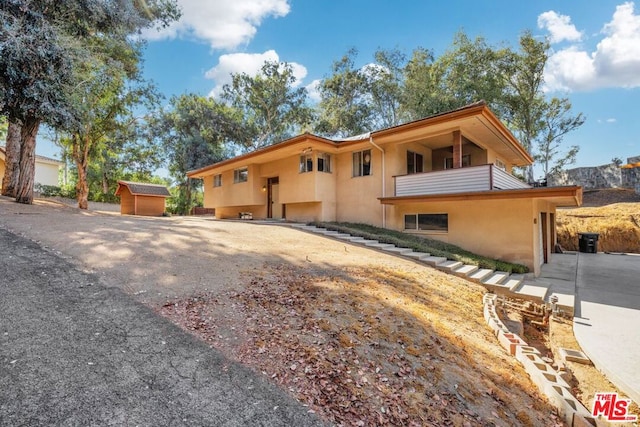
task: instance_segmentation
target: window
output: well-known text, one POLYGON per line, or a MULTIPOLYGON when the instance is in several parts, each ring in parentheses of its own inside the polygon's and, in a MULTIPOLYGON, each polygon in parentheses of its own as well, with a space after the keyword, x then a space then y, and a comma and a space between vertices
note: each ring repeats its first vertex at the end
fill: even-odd
POLYGON ((448 214, 408 214, 404 216, 405 227, 404 225, 405 230, 435 231, 448 232, 448 214))
POLYGON ((311 154, 304 154, 300 156, 300 164, 299 171, 300 173, 311 172, 313 171, 313 158, 311 154))
POLYGON ((216 174, 218 175, 214 175, 213 180, 213 187, 221 187, 222 185, 222 175, 220 174, 216 174))
POLYGON ((410 152, 412 151, 407 151, 407 174, 423 173, 423 155, 418 153, 410 152))
POLYGON ((367 176, 371 175, 371 149, 353 153, 353 177, 362 176, 367 176))
MULTIPOLYGON (((471 165, 471 156, 468 154, 462 156, 462 167, 467 167, 471 165)), ((450 157, 449 158, 445 158, 445 169, 452 169, 453 167, 453 159, 454 158, 450 157)))
POLYGON ((331 171, 331 155, 326 153, 318 153, 317 158, 317 170, 320 172, 325 172, 330 173, 331 171))
POLYGON ((499 159, 496 159, 494 163, 496 167, 502 170, 506 170, 506 166, 505 166, 504 162, 499 159))
POLYGON ((244 167, 234 170, 234 183, 248 182, 248 167, 244 167))

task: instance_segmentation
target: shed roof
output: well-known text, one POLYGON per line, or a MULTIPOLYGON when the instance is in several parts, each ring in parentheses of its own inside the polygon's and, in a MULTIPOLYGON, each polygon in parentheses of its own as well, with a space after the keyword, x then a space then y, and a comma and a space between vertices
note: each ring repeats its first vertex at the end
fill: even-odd
POLYGON ((128 188, 132 195, 156 196, 161 197, 171 197, 170 193, 166 186, 157 184, 143 183, 124 181, 118 181, 118 187, 115 194, 116 196, 120 195, 120 191, 123 186, 128 188))

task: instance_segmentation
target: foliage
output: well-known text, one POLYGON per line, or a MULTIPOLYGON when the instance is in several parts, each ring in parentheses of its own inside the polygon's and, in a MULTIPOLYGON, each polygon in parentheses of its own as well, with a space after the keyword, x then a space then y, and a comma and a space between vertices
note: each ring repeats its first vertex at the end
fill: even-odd
POLYGON ((393 244, 399 247, 404 247, 412 249, 417 252, 424 252, 436 256, 446 257, 448 259, 498 271, 503 271, 511 273, 525 273, 529 271, 526 266, 493 259, 472 253, 454 245, 436 240, 392 230, 377 227, 366 224, 354 223, 320 222, 313 225, 370 239, 377 240, 382 243, 388 243, 393 244))
POLYGON ((571 104, 567 99, 552 98, 547 104, 545 108, 546 113, 543 118, 544 128, 541 136, 538 142, 538 151, 535 158, 542 166, 545 179, 550 175, 556 174, 564 169, 566 165, 575 163, 575 159, 579 149, 578 145, 570 147, 568 151, 562 153, 561 148, 561 144, 565 135, 582 125, 586 119, 581 113, 576 116, 570 116, 571 104))
POLYGON ((357 50, 351 49, 339 60, 334 62, 332 66, 332 75, 324 79, 320 84, 319 89, 321 100, 319 105, 320 111, 320 117, 315 129, 321 134, 338 137, 346 137, 364 133, 371 130, 371 123, 373 116, 373 109, 370 102, 369 79, 365 71, 354 67, 357 50))
POLYGON ((291 64, 266 61, 257 75, 251 76, 245 73, 232 74, 232 83, 224 86, 222 97, 229 105, 242 113, 242 133, 233 136, 243 151, 250 151, 270 145, 293 136, 302 129, 308 128, 313 119, 313 110, 306 105, 307 93, 305 87, 295 88, 296 81, 291 64))
POLYGON ((195 202, 191 195, 199 190, 200 180, 190 180, 186 178, 187 172, 231 157, 233 153, 230 148, 232 137, 242 133, 240 112, 234 108, 218 102, 213 99, 193 94, 186 94, 171 99, 169 108, 150 121, 151 136, 157 141, 167 159, 169 172, 176 183, 179 194, 174 197, 175 209, 171 212, 187 214, 195 202))
POLYGON ((407 61, 406 55, 400 49, 386 50, 379 49, 374 53, 375 63, 368 65, 364 71, 367 78, 371 101, 372 114, 374 119, 373 123, 374 129, 381 129, 391 127, 402 123, 405 118, 402 113, 403 93, 403 74, 407 61))
MULTIPOLYGON (((19 173, 15 200, 31 204, 33 193, 34 159, 37 132, 42 121, 54 127, 80 127, 85 125, 82 105, 74 95, 95 78, 100 78, 99 74, 89 75, 83 71, 83 65, 102 61, 108 66, 112 62, 103 60, 106 49, 95 49, 101 43, 108 45, 113 41, 118 41, 118 48, 110 52, 127 52, 123 48, 131 40, 130 36, 141 29, 156 25, 166 25, 180 15, 174 0, 150 0, 146 1, 128 0, 116 2, 100 2, 89 0, 64 0, 55 2, 44 0, 3 0, 0 10, 0 114, 21 125, 19 169, 9 168, 6 173, 19 173)), ((108 58, 116 64, 121 63, 115 54, 108 58)))

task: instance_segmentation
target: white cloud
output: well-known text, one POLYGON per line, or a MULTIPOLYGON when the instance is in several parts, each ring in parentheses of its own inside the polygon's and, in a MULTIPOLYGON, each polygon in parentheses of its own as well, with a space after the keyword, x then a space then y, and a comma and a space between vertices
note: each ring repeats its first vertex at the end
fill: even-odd
POLYGON ((605 122, 610 123, 615 123, 617 120, 614 118, 609 118, 605 120, 607 121, 605 122))
POLYGON ((320 102, 321 100, 321 96, 319 90, 319 86, 321 82, 321 79, 316 79, 306 86, 305 87, 307 91, 309 98, 312 102, 320 102))
POLYGON ((549 58, 545 72, 545 85, 547 91, 563 90, 568 91, 576 91, 603 88, 622 87, 627 88, 640 87, 640 16, 634 13, 634 3, 627 2, 617 6, 611 21, 603 26, 601 33, 604 37, 597 45, 595 51, 589 53, 577 46, 571 46, 553 53, 549 58))
POLYGON ((560 15, 554 11, 547 11, 538 16, 538 20, 537 23, 539 28, 548 30, 550 34, 550 43, 557 43, 564 40, 571 41, 580 41, 582 38, 582 33, 576 29, 576 28, 571 22, 571 17, 564 15, 560 15))
MULTIPOLYGON (((230 83, 232 79, 231 74, 245 73, 251 76, 257 75, 265 61, 275 62, 280 60, 279 56, 275 50, 269 50, 263 53, 237 53, 220 55, 218 64, 205 73, 205 77, 215 81, 215 86, 208 96, 217 97, 221 92, 224 85, 230 83)), ((294 62, 290 62, 295 80, 293 87, 299 86, 307 74, 307 69, 302 65, 294 62)))
POLYGON ((221 49, 232 49, 247 43, 252 39, 263 19, 270 17, 281 17, 287 15, 291 9, 288 0, 177 0, 182 12, 182 16, 180 20, 161 30, 147 30, 142 35, 148 40, 155 40, 179 38, 197 39, 207 42, 212 48, 221 49))

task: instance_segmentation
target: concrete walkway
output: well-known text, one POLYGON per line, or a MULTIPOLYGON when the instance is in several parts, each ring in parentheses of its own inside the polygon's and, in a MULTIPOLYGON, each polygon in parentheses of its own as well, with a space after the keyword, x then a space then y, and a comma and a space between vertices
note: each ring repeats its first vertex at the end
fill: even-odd
POLYGON ((583 350, 601 371, 636 403, 640 403, 640 256, 634 255, 592 254, 580 253, 577 258, 576 295, 574 325, 574 333, 583 350))
POLYGON ((230 361, 201 341, 184 332, 146 307, 134 301, 118 289, 101 286, 96 277, 81 272, 65 261, 32 242, 0 229, 0 426, 78 426, 101 425, 162 426, 318 426, 322 424, 307 409, 276 387, 266 382, 261 375, 230 361))

